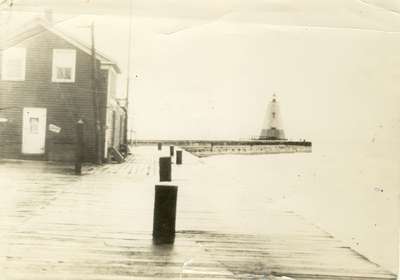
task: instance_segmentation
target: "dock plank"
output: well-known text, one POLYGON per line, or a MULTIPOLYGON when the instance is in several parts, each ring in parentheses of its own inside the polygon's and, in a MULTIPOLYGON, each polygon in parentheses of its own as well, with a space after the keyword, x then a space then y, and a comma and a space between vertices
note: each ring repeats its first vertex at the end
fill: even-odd
MULTIPOLYGON (((152 244, 152 213, 154 189, 158 172, 155 162, 160 153, 146 149, 137 149, 135 157, 128 158, 125 163, 108 165, 86 171, 86 175, 79 177, 51 172, 34 177, 28 173, 23 176, 17 172, 8 176, 7 183, 2 190, 10 196, 1 198, 0 209, 0 274, 4 280, 89 279, 103 280, 148 279, 240 279, 280 279, 284 276, 304 280, 318 279, 333 280, 361 280, 396 279, 395 275, 375 264, 342 242, 294 212, 262 204, 263 216, 270 226, 259 232, 252 232, 225 220, 225 213, 207 202, 207 193, 212 186, 206 186, 202 189, 184 176, 185 170, 200 168, 195 160, 185 153, 185 166, 173 167, 180 190, 176 239, 174 246, 156 246, 152 244)), ((257 211, 252 208, 243 208, 233 223, 241 223, 247 215, 253 215, 257 211)), ((0 165, 0 174, 8 171, 0 165)), ((34 171, 34 162, 28 167, 34 171)))

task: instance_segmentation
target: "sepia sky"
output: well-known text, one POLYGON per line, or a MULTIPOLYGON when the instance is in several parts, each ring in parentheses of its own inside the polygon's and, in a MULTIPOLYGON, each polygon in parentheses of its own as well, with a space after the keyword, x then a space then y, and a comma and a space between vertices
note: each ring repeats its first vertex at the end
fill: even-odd
POLYGON ((132 1, 131 7, 128 0, 110 2, 105 0, 69 1, 15 0, 13 8, 2 7, 1 19, 4 33, 12 22, 22 21, 52 7, 56 21, 65 20, 56 26, 89 43, 89 31, 82 26, 94 20, 96 24, 96 46, 119 62, 124 73, 120 80, 120 96, 125 95, 129 25, 132 18, 131 92, 131 126, 139 138, 180 138, 245 139, 259 134, 267 105, 274 92, 280 102, 284 128, 287 136, 292 139, 307 138, 320 145, 346 145, 351 142, 354 147, 384 147, 389 150, 399 144, 400 113, 398 109, 400 72, 400 6, 397 1, 315 0, 256 0, 248 1, 228 0, 132 1))

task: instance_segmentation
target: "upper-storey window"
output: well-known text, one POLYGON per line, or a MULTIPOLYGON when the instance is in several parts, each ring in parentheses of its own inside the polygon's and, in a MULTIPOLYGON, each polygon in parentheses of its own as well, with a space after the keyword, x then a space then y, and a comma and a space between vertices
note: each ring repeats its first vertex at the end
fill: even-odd
POLYGON ((52 82, 75 82, 75 77, 76 55, 76 51, 72 49, 53 49, 53 59, 52 82))
POLYGON ((2 53, 2 80, 13 80, 18 81, 25 80, 26 48, 21 48, 14 47, 6 49, 2 53))

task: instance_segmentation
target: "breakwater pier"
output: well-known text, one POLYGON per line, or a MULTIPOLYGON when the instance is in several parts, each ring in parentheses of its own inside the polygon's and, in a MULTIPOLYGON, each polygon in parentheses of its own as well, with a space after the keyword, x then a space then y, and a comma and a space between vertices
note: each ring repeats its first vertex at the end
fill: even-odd
POLYGON ((289 153, 307 153, 312 152, 312 143, 309 141, 298 141, 276 140, 138 140, 135 144, 146 145, 154 145, 158 143, 165 145, 173 145, 181 147, 184 150, 199 157, 203 157, 222 154, 266 154, 289 153))

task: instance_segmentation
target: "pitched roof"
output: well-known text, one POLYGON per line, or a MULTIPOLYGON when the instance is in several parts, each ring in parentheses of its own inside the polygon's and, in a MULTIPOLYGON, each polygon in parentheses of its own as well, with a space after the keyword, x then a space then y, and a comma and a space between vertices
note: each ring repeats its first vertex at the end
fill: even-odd
MULTIPOLYGON (((90 55, 91 55, 91 47, 63 31, 57 28, 53 25, 46 21, 40 18, 35 18, 17 29, 12 34, 12 35, 2 40, 0 44, 0 48, 3 49, 10 47, 19 43, 45 30, 49 31, 68 42, 77 48, 90 55)), ((117 73, 121 72, 119 67, 117 63, 113 60, 107 56, 96 49, 96 57, 102 65, 108 65, 114 68, 117 73)))

